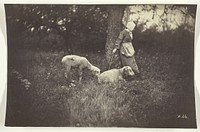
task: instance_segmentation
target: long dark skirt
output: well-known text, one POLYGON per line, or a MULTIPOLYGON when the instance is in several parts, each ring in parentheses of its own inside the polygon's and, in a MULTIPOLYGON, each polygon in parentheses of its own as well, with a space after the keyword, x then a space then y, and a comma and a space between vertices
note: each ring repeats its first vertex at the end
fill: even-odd
POLYGON ((122 65, 123 66, 130 66, 133 70, 135 73, 135 74, 139 74, 139 71, 138 66, 135 59, 134 55, 130 57, 128 57, 120 53, 120 57, 122 65))

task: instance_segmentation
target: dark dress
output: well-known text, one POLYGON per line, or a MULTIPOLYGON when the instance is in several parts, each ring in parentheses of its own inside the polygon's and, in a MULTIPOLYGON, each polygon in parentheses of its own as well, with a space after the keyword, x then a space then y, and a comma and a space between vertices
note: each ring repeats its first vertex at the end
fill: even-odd
POLYGON ((120 32, 120 34, 117 39, 116 42, 116 48, 119 49, 121 62, 122 64, 122 66, 130 66, 135 73, 135 74, 139 74, 139 70, 134 56, 135 52, 134 48, 132 44, 132 32, 131 32, 126 29, 124 29, 124 30, 120 32))

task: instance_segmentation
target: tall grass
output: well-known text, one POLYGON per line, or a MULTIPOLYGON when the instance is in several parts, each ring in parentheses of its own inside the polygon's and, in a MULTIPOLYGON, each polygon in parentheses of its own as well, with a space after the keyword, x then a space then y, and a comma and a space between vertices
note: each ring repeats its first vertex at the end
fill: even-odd
POLYGON ((79 85, 75 88, 72 90, 70 98, 67 101, 67 105, 69 106, 70 112, 70 125, 73 126, 96 126, 100 127, 105 126, 115 126, 120 121, 127 119, 129 111, 131 109, 129 104, 125 103, 126 101, 126 93, 125 93, 117 87, 105 84, 103 85, 99 85, 95 83, 92 81, 88 82, 87 82, 83 85, 79 85))
MULTIPOLYGON (((135 80, 124 83, 114 84, 98 84, 96 78, 92 77, 85 71, 82 83, 71 82, 71 79, 76 79, 76 74, 72 74, 71 78, 64 78, 64 69, 60 62, 62 58, 66 53, 61 51, 57 52, 34 51, 30 50, 20 50, 19 52, 15 52, 15 58, 10 58, 9 66, 11 66, 21 73, 22 75, 30 81, 31 85, 28 91, 29 93, 29 97, 22 95, 26 98, 21 102, 15 102, 23 104, 28 101, 29 109, 23 113, 29 113, 30 119, 29 126, 57 126, 104 127, 113 127, 117 126, 122 127, 166 127, 166 122, 168 123, 175 119, 179 111, 184 112, 185 109, 178 111, 181 103, 181 98, 185 95, 184 91, 186 84, 192 81, 188 78, 183 78, 183 75, 175 70, 180 69, 185 70, 181 67, 182 63, 177 55, 166 52, 155 52, 149 53, 139 50, 135 56, 144 78, 143 80, 135 80), (13 60, 17 58, 17 62, 13 60)), ((85 56, 95 65, 99 67, 102 71, 106 70, 105 62, 105 58, 101 52, 97 53, 87 54, 79 54, 85 56)), ((16 106, 16 112, 18 109, 16 106)))

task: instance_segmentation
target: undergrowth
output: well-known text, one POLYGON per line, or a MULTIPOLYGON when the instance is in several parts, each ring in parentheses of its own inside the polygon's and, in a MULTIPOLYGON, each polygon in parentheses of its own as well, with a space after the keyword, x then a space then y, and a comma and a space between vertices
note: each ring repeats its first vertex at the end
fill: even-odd
MULTIPOLYGON (((29 101, 29 109, 23 113, 29 113, 29 118, 32 120, 25 125, 34 126, 55 126, 106 127, 113 127, 117 126, 122 127, 166 127, 164 126, 175 127, 170 122, 177 119, 177 114, 187 112, 184 109, 180 110, 179 106, 185 105, 180 101, 185 95, 185 87, 192 81, 190 77, 180 74, 184 70, 184 66, 188 63, 183 63, 180 58, 175 53, 161 52, 148 53, 142 50, 139 50, 136 55, 136 59, 142 74, 145 77, 141 80, 137 80, 127 81, 126 83, 112 84, 98 84, 95 77, 91 77, 89 73, 86 70, 81 83, 76 82, 77 78, 75 70, 70 78, 64 78, 64 69, 61 63, 60 64, 62 57, 67 54, 62 51, 49 52, 25 50, 20 50, 15 53, 15 58, 9 58, 9 66, 15 69, 27 79, 31 83, 31 87, 27 90, 29 96, 20 102, 21 103, 29 101), (17 58, 17 61, 12 60, 17 58)), ((80 54, 78 55, 86 56, 91 63, 99 67, 102 71, 106 70, 105 62, 106 62, 105 58, 102 52, 86 54, 80 54)), ((19 92, 27 89, 15 89, 19 92)), ((192 98, 192 91, 190 95, 192 98)), ((27 118, 23 120, 26 122, 27 118)), ((16 78, 14 81, 18 81, 16 78)), ((16 106, 14 109, 18 109, 16 106)))

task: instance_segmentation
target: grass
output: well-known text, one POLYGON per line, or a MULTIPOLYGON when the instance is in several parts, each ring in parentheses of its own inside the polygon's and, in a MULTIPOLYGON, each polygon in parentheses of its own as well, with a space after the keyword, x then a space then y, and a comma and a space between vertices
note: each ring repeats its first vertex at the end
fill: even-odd
MULTIPOLYGON (((60 126, 95 127, 113 127, 117 126, 122 127, 195 127, 194 93, 193 92, 192 82, 193 80, 188 73, 182 74, 188 66, 182 60, 180 56, 173 52, 161 52, 157 51, 149 53, 140 49, 135 56, 144 78, 143 80, 135 80, 125 83, 115 84, 111 85, 105 84, 98 84, 96 79, 90 76, 86 70, 82 83, 71 82, 69 78, 64 78, 64 69, 60 62, 65 53, 62 51, 48 52, 42 51, 20 50, 9 56, 9 67, 11 67, 23 75, 23 79, 27 79, 32 84, 28 90, 21 84, 19 79, 9 69, 8 84, 8 109, 6 125, 11 126, 60 126), (177 119, 178 114, 186 114, 191 117, 187 120, 177 119), (192 109, 185 108, 186 106, 192 108, 192 109), (14 95, 13 98, 9 96, 14 95), (18 94, 21 94, 19 98, 18 94)), ((106 70, 104 52, 97 52, 99 53, 79 54, 85 56, 95 65, 101 68, 102 71, 106 70)), ((71 78, 77 80, 76 76, 72 74, 71 78)))

